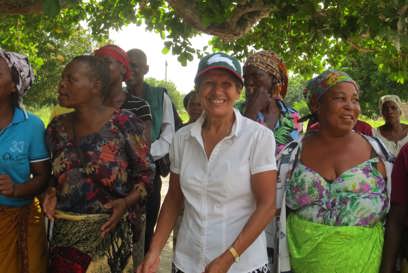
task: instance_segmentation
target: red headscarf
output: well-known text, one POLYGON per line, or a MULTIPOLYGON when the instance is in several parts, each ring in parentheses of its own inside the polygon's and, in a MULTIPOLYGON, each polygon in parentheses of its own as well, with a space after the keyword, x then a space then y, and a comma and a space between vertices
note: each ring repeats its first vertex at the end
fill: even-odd
POLYGON ((126 71, 125 75, 124 80, 125 81, 129 80, 131 76, 131 72, 129 64, 129 60, 127 54, 123 49, 118 46, 112 44, 108 44, 98 49, 94 52, 95 56, 106 57, 111 57, 122 64, 125 67, 126 71))

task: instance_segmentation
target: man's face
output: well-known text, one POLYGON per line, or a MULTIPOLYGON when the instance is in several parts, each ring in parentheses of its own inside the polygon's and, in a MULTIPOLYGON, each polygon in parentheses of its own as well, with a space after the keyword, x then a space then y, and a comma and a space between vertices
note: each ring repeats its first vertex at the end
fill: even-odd
POLYGON ((134 86, 143 83, 144 77, 144 76, 148 71, 148 65, 147 65, 145 56, 143 56, 143 54, 136 52, 130 52, 132 53, 128 53, 129 63, 131 71, 131 78, 125 83, 129 86, 134 86))

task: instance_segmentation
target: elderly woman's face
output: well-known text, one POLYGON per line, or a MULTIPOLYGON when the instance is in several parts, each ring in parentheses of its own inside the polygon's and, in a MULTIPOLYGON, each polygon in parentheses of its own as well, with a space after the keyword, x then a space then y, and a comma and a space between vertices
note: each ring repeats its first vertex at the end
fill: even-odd
POLYGON ((230 113, 233 111, 233 107, 240 94, 240 90, 237 85, 237 83, 233 75, 226 71, 221 69, 215 69, 207 72, 201 76, 199 83, 198 90, 200 98, 202 108, 209 116, 216 117, 220 117, 230 113))
POLYGON ((387 101, 383 103, 382 108, 382 114, 385 121, 387 124, 387 122, 398 121, 400 120, 401 113, 396 103, 392 101, 387 101))
POLYGON ((9 98, 9 97, 11 93, 16 91, 16 87, 14 81, 13 83, 11 72, 6 62, 3 58, 0 57, 0 100, 1 100, 9 98))
POLYGON ((251 66, 246 67, 244 71, 244 83, 246 95, 247 98, 249 98, 255 94, 258 91, 262 89, 266 91, 272 96, 274 96, 275 85, 273 81, 273 77, 268 73, 254 66, 250 65, 251 66))
POLYGON ((112 57, 104 57, 109 65, 109 68, 111 76, 111 81, 114 82, 122 82, 124 78, 126 72, 124 66, 114 58, 112 57))
POLYGON ((351 131, 356 123, 361 110, 360 108, 358 91, 352 83, 344 82, 338 84, 321 97, 317 111, 319 121, 322 127, 327 126, 344 131, 351 131))
POLYGON ((96 82, 91 76, 90 68, 87 63, 79 61, 73 61, 66 66, 62 74, 62 77, 60 81, 58 92, 58 100, 60 105, 66 107, 70 107, 74 108, 82 104, 85 104, 92 100, 96 96, 100 96, 99 87, 96 82))

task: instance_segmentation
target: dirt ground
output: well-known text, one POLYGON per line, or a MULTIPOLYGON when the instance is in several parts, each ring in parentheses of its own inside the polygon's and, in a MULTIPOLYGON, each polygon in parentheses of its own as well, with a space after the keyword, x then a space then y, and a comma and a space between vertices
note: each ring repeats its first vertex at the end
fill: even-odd
MULTIPOLYGON (((171 264, 173 253, 173 244, 172 235, 171 235, 161 255, 160 260, 161 260, 159 273, 170 273, 171 271, 171 264)), ((162 201, 163 202, 164 197, 167 192, 168 186, 168 177, 162 179, 162 187, 161 191, 162 201)))

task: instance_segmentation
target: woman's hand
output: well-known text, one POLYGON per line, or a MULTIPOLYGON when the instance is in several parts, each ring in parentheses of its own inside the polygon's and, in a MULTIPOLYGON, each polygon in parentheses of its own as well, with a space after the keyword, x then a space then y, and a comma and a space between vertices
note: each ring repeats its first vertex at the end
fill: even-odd
POLYGON ((154 273, 158 272, 159 267, 160 263, 160 253, 156 254, 151 253, 151 251, 149 251, 142 262, 137 268, 136 273, 154 273))
POLYGON ((42 203, 43 210, 46 216, 50 219, 54 219, 55 211, 57 202, 56 189, 55 187, 49 187, 45 193, 43 200, 43 205, 42 203))
POLYGON ((106 223, 102 225, 100 230, 101 232, 101 236, 104 237, 111 231, 114 229, 121 219, 123 215, 124 215, 127 209, 126 200, 125 198, 121 198, 109 202, 104 205, 105 209, 109 209, 113 210, 111 216, 106 223))
POLYGON ((137 267, 136 272, 137 273, 155 273, 159 271, 160 261, 160 253, 155 253, 155 254, 150 251, 146 253, 146 255, 141 264, 137 267))
POLYGON ((230 268, 234 261, 233 257, 232 256, 229 252, 226 252, 220 256, 216 258, 207 265, 203 273, 226 273, 230 268))
POLYGON ((255 118, 257 113, 268 107, 269 104, 271 104, 272 100, 270 93, 264 88, 262 87, 256 90, 253 90, 253 94, 248 100, 246 104, 246 109, 245 114, 252 119, 254 119, 255 118))
POLYGON ((8 197, 14 197, 15 193, 15 185, 9 176, 2 174, 4 175, 0 175, 0 194, 1 194, 8 197))

